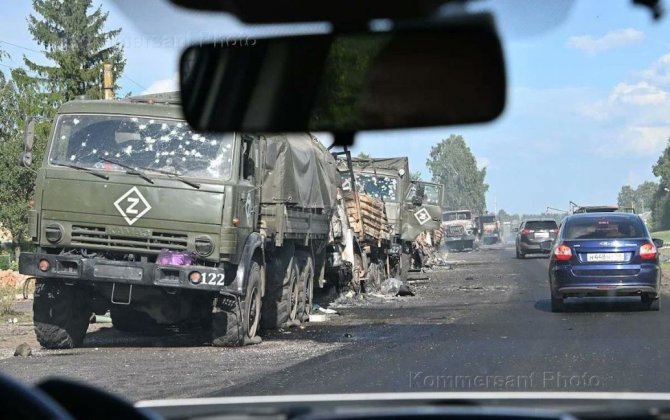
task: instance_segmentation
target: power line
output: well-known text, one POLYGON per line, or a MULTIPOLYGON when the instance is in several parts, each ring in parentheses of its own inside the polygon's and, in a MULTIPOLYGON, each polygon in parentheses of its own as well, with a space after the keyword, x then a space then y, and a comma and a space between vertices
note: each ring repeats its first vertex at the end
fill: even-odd
POLYGON ((43 51, 38 50, 13 43, 2 40, 0 40, 0 43, 6 44, 14 47, 29 51, 39 53, 43 53, 43 51))
MULTIPOLYGON (((28 51, 39 53, 44 53, 44 51, 37 50, 17 44, 10 42, 2 40, 0 40, 0 43, 6 44, 14 47, 22 49, 28 51)), ((148 89, 130 77, 126 75, 122 74, 120 78, 124 78, 128 80, 140 88, 144 90, 148 89)), ((12 67, 3 64, 3 66, 10 68, 12 67)))
POLYGON ((139 87, 144 90, 147 90, 147 88, 146 88, 139 83, 134 80, 128 76, 122 74, 121 77, 127 79, 139 87))

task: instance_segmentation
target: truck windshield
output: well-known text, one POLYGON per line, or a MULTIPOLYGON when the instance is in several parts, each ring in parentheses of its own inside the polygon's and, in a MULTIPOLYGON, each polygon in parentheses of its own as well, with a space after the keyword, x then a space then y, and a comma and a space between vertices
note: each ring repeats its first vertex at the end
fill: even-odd
POLYGON ((467 220, 471 219, 471 216, 470 212, 454 212, 452 213, 444 213, 443 216, 443 220, 446 221, 467 220))
MULTIPOLYGON (((428 205, 439 205, 439 190, 438 186, 429 184, 422 184, 424 188, 423 204, 428 205)), ((412 183, 409 191, 407 195, 407 201, 410 202, 413 200, 417 192, 417 184, 412 183)))
POLYGON ((481 223, 494 223, 495 221, 495 216, 481 216, 480 219, 481 223))
POLYGON ((393 177, 381 175, 363 174, 357 174, 356 177, 358 191, 386 201, 397 201, 397 188, 398 180, 393 177))
POLYGON ((111 159, 125 165, 150 171, 167 171, 194 178, 230 179, 233 155, 233 135, 217 135, 197 133, 191 130, 186 122, 178 120, 112 115, 70 115, 58 117, 54 138, 49 157, 49 163, 65 162, 88 168, 118 171, 126 171, 122 167, 100 158, 111 159))

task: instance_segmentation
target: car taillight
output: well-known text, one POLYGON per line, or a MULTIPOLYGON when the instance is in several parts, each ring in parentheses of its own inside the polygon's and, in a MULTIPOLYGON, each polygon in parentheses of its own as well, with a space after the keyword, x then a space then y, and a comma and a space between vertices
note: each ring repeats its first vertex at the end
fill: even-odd
POLYGON ((553 254, 555 259, 561 261, 567 261, 571 259, 572 255, 571 248, 567 245, 564 244, 560 244, 554 248, 554 252, 553 254))
POLYGON ((520 231, 520 234, 524 235, 528 235, 530 232, 530 230, 526 229, 524 229, 520 231))
POLYGON ((657 255, 657 251, 656 247, 653 243, 649 242, 644 244, 640 247, 640 255, 641 259, 646 260, 650 260, 655 259, 657 255))

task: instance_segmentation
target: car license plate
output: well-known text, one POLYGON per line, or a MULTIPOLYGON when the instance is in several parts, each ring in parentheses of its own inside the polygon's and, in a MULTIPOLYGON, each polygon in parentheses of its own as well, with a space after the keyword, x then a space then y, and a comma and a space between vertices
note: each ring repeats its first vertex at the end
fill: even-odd
POLYGON ((549 233, 547 232, 536 232, 535 234, 535 238, 549 238, 549 233))
POLYGON ((587 262, 621 262, 625 261, 625 253, 588 253, 587 256, 587 262))

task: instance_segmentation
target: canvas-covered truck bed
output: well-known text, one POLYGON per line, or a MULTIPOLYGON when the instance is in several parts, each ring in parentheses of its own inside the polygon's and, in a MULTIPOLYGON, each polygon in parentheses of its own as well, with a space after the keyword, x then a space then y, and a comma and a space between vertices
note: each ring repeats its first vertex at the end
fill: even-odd
POLYGON ((310 239, 327 239, 330 227, 330 216, 336 203, 336 187, 340 183, 334 160, 324 147, 308 133, 287 135, 281 134, 268 136, 261 192, 259 226, 269 237, 273 237, 277 246, 281 246, 285 239, 300 239, 309 236, 310 239))

